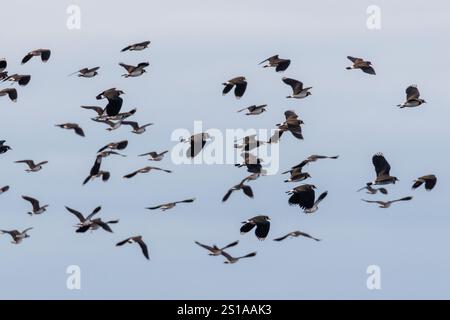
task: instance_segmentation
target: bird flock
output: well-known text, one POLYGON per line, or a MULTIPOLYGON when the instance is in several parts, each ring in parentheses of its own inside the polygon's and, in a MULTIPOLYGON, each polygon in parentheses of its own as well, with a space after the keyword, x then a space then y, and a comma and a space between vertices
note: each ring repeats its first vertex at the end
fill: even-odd
MULTIPOLYGON (((255 197, 250 183, 268 174, 264 167, 264 161, 252 152, 261 146, 279 143, 282 135, 289 131, 295 139, 304 140, 302 129, 304 122, 294 110, 286 110, 282 121, 276 124, 272 135, 267 141, 261 140, 255 135, 249 135, 235 141, 234 147, 241 152, 242 162, 234 165, 238 168, 245 167, 249 174, 225 193, 221 202, 227 202, 233 193, 242 194, 249 198, 255 197)), ((137 109, 126 111, 122 110, 124 92, 117 88, 110 88, 100 93, 95 97, 99 102, 105 100, 105 104, 101 106, 84 105, 80 107, 95 113, 92 121, 106 125, 106 131, 116 130, 123 125, 130 126, 133 134, 143 134, 152 123, 141 124, 127 119, 136 115, 137 109)), ((319 206, 327 197, 329 192, 312 184, 303 183, 286 191, 288 205, 297 206, 306 214, 313 214, 319 210, 319 206), (315 190, 322 190, 317 196, 315 190)), ((375 178, 356 191, 365 191, 369 195, 389 195, 387 185, 394 184, 400 180, 391 174, 391 166, 382 153, 375 153, 371 159, 375 170, 375 178)), ((123 153, 129 144, 127 140, 110 142, 98 150, 94 158, 94 162, 86 178, 81 182, 84 185, 98 178, 105 182, 111 177, 111 173, 102 168, 104 159, 110 156, 127 157, 123 153)), ((111 225, 119 223, 119 219, 105 220, 97 217, 102 208, 98 206, 85 216, 78 210, 65 206, 67 211, 76 217, 78 221, 75 226, 77 234, 100 229, 112 233, 111 225)), ((324 160, 339 160, 339 155, 328 156, 315 154, 308 157, 282 173, 290 176, 283 181, 288 184, 302 182, 312 177, 305 169, 309 164, 324 160)), ((257 239, 265 240, 270 232, 271 218, 266 215, 259 215, 242 222, 240 229, 242 235, 253 231, 257 239)), ((225 258, 224 263, 233 264, 244 258, 255 257, 256 251, 236 257, 229 254, 227 250, 238 245, 239 241, 235 241, 220 248, 216 245, 208 245, 195 241, 197 245, 207 250, 210 256, 221 256, 225 258)), ((180 143, 189 143, 185 157, 196 158, 211 139, 207 131, 180 138, 180 143)), ((281 81, 291 88, 291 94, 287 95, 286 99, 306 99, 311 95, 312 87, 304 86, 302 81, 282 76, 281 81)), ((222 83, 223 87, 222 94, 227 95, 232 91, 237 100, 245 95, 248 83, 246 77, 238 76, 222 83)), ((31 80, 31 75, 21 74, 8 74, 8 64, 6 59, 0 59, 0 82, 8 81, 21 87, 27 86, 31 80)), ((420 98, 420 93, 416 85, 409 85, 406 90, 406 100, 397 106, 402 109, 418 107, 427 102, 420 98)), ((289 67, 292 61, 275 55, 259 63, 264 68, 274 68, 275 72, 285 72, 289 67)), ((348 56, 352 64, 347 70, 359 70, 371 76, 375 76, 376 72, 371 62, 360 58, 348 56)), ((148 62, 141 62, 135 66, 120 62, 119 66, 123 67, 126 72, 123 77, 140 77, 147 72, 148 62)), ((132 235, 116 243, 118 247, 134 243, 138 244, 145 258, 150 259, 149 250, 146 243, 141 235, 132 235)), ((411 189, 416 189, 422 186, 428 191, 432 190, 438 181, 434 174, 427 174, 414 179, 411 189)), ((145 173, 157 172, 169 174, 173 171, 155 166, 143 166, 123 175, 123 179, 130 179, 145 173)), ((44 214, 49 206, 28 195, 23 195, 22 199, 30 203, 31 209, 27 213, 31 216, 44 214)), ((26 64, 33 58, 39 57, 43 63, 48 62, 51 56, 51 49, 38 49, 29 52, 22 58, 22 64, 26 64)), ((145 209, 166 211, 176 207, 194 202, 195 197, 151 206, 145 209)), ((27 159, 14 162, 26 165, 26 172, 35 173, 50 165, 46 160, 37 161, 27 159)), ((0 230, 0 234, 7 234, 12 238, 14 245, 31 236, 27 233, 34 228, 30 227, 22 230, 0 230)), ((401 198, 390 200, 360 200, 372 204, 376 204, 381 208, 388 208, 394 203, 413 200, 413 196, 407 195, 401 198)), ((303 237, 316 241, 322 240, 299 230, 289 231, 285 234, 273 239, 276 243, 289 238, 303 237)), ((100 67, 85 67, 68 75, 84 78, 92 78, 98 76, 100 67)), ((249 116, 257 116, 267 111, 268 105, 251 105, 237 111, 249 116)), ((85 137, 85 131, 76 123, 69 122, 54 125, 59 128, 73 131, 78 136, 85 137)), ((169 150, 147 152, 137 155, 152 161, 161 162, 169 150)), ((12 86, 0 90, 0 97, 7 96, 13 103, 19 98, 18 90, 12 86)), ((121 52, 140 51, 148 48, 151 42, 145 41, 124 47, 121 52)), ((0 154, 13 151, 5 140, 0 140, 0 154)), ((0 188, 0 195, 11 188, 7 185, 0 188)))

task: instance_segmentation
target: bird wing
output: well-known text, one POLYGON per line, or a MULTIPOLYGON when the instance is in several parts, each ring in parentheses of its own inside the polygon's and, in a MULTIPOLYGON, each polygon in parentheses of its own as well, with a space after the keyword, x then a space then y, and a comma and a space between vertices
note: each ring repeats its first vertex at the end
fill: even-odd
POLYGON ((243 224, 240 229, 240 233, 243 234, 248 232, 252 230, 256 225, 255 223, 247 222, 243 224))
POLYGON ((326 191, 321 194, 320 195, 315 202, 314 205, 316 205, 316 206, 327 196, 328 192, 329 191, 326 191))
POLYGON ((283 82, 291 87, 293 91, 293 94, 297 94, 301 92, 303 89, 303 84, 302 82, 295 79, 283 77, 282 80, 283 82))
POLYGON ((233 257, 229 254, 227 252, 221 251, 221 255, 223 255, 227 260, 231 262, 233 259, 233 257))
POLYGON ((236 258, 238 259, 247 258, 256 256, 256 252, 251 252, 253 253, 250 253, 246 255, 239 257, 236 258))
POLYGON ((275 70, 277 72, 285 71, 289 66, 291 62, 291 60, 287 59, 280 59, 280 62, 279 60, 276 67, 275 70))
POLYGON ((97 219, 93 222, 96 224, 106 231, 112 233, 113 233, 113 231, 109 226, 108 224, 104 222, 100 219, 97 219))
POLYGON ((95 111, 98 115, 99 116, 103 115, 104 109, 98 106, 81 106, 81 108, 82 108, 95 111))
POLYGON ((430 190, 433 189, 437 182, 437 180, 436 176, 432 175, 424 177, 425 181, 425 188, 426 190, 430 190))
POLYGON ((383 155, 384 154, 379 153, 377 154, 375 154, 372 158, 372 162, 375 168, 376 173, 377 177, 383 175, 389 175, 391 167, 383 155))
POLYGON ((123 99, 120 97, 119 96, 112 98, 108 98, 108 103, 105 109, 108 116, 115 116, 119 113, 123 103, 123 99))
POLYGON ((197 241, 195 241, 196 244, 204 248, 205 249, 211 251, 209 252, 213 252, 215 251, 214 248, 210 247, 212 246, 205 245, 197 241))
POLYGON ((236 189, 232 188, 230 189, 229 189, 222 199, 222 202, 224 202, 228 200, 231 195, 233 191, 236 191, 234 190, 236 189))
POLYGON ((254 196, 253 192, 251 187, 247 185, 242 185, 242 189, 245 195, 246 195, 251 198, 255 197, 254 196))
POLYGON ((91 220, 91 218, 101 210, 101 206, 99 206, 95 208, 86 218, 86 220, 91 220))
POLYGON ((49 60, 51 53, 51 51, 47 49, 40 49, 41 56, 41 60, 44 62, 47 62, 49 60))
POLYGON ((20 161, 15 161, 15 163, 23 163, 27 164, 30 168, 35 166, 35 164, 33 160, 18 160, 20 161))
POLYGON ((133 177, 140 172, 140 170, 136 170, 138 171, 135 171, 131 173, 124 175, 123 178, 128 178, 126 179, 131 178, 133 177))
POLYGON ((131 237, 124 240, 117 243, 116 242, 116 246, 122 246, 127 243, 128 243, 128 242, 131 238, 131 237))
POLYGON ((412 85, 408 87, 407 86, 406 93, 407 100, 416 99, 418 99, 420 95, 420 93, 416 85, 412 85))
POLYGON ((123 63, 119 63, 119 65, 126 69, 128 73, 130 73, 137 67, 130 65, 128 65, 123 63))
POLYGON ((228 248, 236 246, 239 242, 240 241, 235 241, 231 243, 220 249, 221 250, 223 251, 224 250, 228 248))
POLYGON ((313 207, 314 205, 315 195, 315 191, 311 188, 303 188, 293 193, 287 202, 291 205, 298 205, 303 209, 308 209, 313 207))
POLYGON ((97 156, 93 166, 91 167, 90 174, 92 176, 94 176, 98 174, 100 170, 102 160, 102 156, 97 156))
POLYGON ((255 233, 256 237, 260 240, 264 240, 267 236, 269 232, 270 228, 270 223, 269 221, 265 221, 261 223, 257 223, 255 233))
POLYGON ((135 240, 139 245, 141 249, 144 256, 149 260, 149 255, 148 248, 144 241, 143 241, 141 237, 139 237, 136 239, 135 240))
POLYGON ((234 92, 236 97, 239 98, 241 98, 244 94, 246 90, 247 84, 247 83, 248 82, 244 81, 236 84, 234 92))
POLYGON ((36 211, 40 209, 39 201, 37 199, 27 196, 22 196, 23 199, 30 202, 32 206, 34 211, 36 211))
POLYGON ((80 212, 66 206, 65 207, 69 212, 73 214, 78 218, 80 222, 82 222, 86 221, 86 220, 82 214, 81 212, 80 214, 80 212))
POLYGON ((350 56, 347 56, 347 60, 348 59, 354 63, 362 62, 363 60, 363 59, 350 56))
POLYGON ((139 126, 137 122, 131 121, 122 121, 122 124, 125 125, 130 125, 134 130, 138 130, 139 128, 139 126))
POLYGON ((392 203, 402 201, 408 201, 413 199, 413 197, 412 196, 408 196, 406 197, 405 197, 398 199, 390 201, 388 202, 392 203))
POLYGON ((290 233, 287 234, 281 237, 273 239, 275 241, 280 241, 284 240, 290 236, 290 233))

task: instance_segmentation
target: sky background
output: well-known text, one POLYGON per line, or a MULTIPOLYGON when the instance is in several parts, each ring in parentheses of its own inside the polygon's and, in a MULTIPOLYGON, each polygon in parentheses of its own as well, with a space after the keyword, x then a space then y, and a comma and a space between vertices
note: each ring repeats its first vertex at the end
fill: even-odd
POLYGON ((32 226, 31 237, 16 247, 7 235, 0 236, 0 299, 18 299, 389 299, 450 298, 449 214, 448 209, 450 151, 448 147, 449 125, 448 58, 450 54, 448 13, 450 6, 446 1, 279 1, 274 6, 272 1, 129 1, 122 3, 107 1, 44 1, 11 1, 4 5, 1 56, 7 58, 9 73, 32 74, 30 85, 18 88, 19 99, 15 104, 5 97, 0 98, 0 138, 14 149, 0 156, 2 185, 11 185, 10 191, 1 195, 0 229, 22 229, 32 226), (339 160, 327 160, 307 166, 318 192, 329 191, 318 212, 309 216, 288 205, 285 191, 298 184, 286 184, 281 174, 265 177, 251 183, 256 197, 251 200, 236 192, 224 205, 220 200, 227 190, 248 174, 232 165, 174 165, 168 157, 155 165, 175 171, 172 175, 156 172, 125 180, 121 176, 151 163, 135 155, 145 152, 172 148, 171 133, 180 127, 192 130, 195 120, 202 120, 205 128, 242 128, 271 129, 284 118, 284 110, 294 109, 304 121, 304 141, 283 135, 280 146, 280 170, 285 170, 311 154, 340 155, 339 160), (105 105, 104 101, 95 101, 96 94, 112 86, 125 90, 123 110, 139 109, 133 120, 156 123, 143 135, 132 134, 128 126, 109 133, 104 125, 91 122, 92 113, 79 105, 105 105), (371 156, 377 152, 383 152, 400 182, 389 188, 390 196, 369 196, 355 191, 374 178, 371 156), (108 143, 128 138, 127 158, 105 158, 102 167, 113 175, 107 184, 97 180, 81 186, 93 163, 97 149, 108 143), (64 209, 65 205, 86 213, 100 204, 103 208, 98 217, 120 220, 112 235, 101 230, 76 235, 73 226, 77 219, 64 209), (225 266, 222 257, 209 257, 206 251, 194 244, 195 240, 208 244, 224 245, 237 239, 241 243, 228 251, 235 256, 257 250, 258 256, 225 266), (253 234, 239 235, 240 222, 262 213, 273 218, 268 239, 260 243, 253 234), (281 82, 282 75, 298 79, 313 87, 311 96, 303 100, 285 99, 291 89, 281 82), (222 82, 241 74, 248 78, 248 89, 240 101, 232 95, 221 96, 222 82), (395 107, 405 99, 405 87, 415 83, 428 103, 420 108, 406 110, 395 107), (347 70, 347 54, 372 60, 377 76, 347 70), (283 75, 257 65, 260 61, 274 54, 293 60, 283 75), (134 64, 149 60, 148 75, 124 80, 119 62, 134 64), (149 246, 151 261, 146 261, 136 245, 116 248, 114 243, 140 233, 149 246), (432 173, 439 177, 434 191, 410 190, 414 178, 432 173), (22 66, 19 62, 28 51, 38 48, 51 48, 52 56, 46 65, 35 59, 22 66), (414 201, 399 203, 386 210, 363 202, 359 199, 391 199, 413 194, 414 201), (195 203, 182 205, 164 213, 149 211, 144 207, 196 196, 195 203), (81 290, 66 289, 66 267, 77 264, 81 269, 81 290), (29 195, 51 205, 42 216, 28 216, 29 204, 19 196, 29 195), (73 3, 81 8, 81 30, 68 30, 66 8, 73 3), (322 243, 299 238, 277 243, 271 239, 297 229, 323 239, 322 243), (381 30, 367 30, 367 6, 378 5, 381 9, 381 30), (378 265, 381 269, 381 290, 367 290, 367 266, 378 265), (27 174, 23 165, 13 163, 21 158, 50 161, 39 173, 27 174), (254 104, 269 104, 267 114, 249 118, 235 110, 254 104), (83 67, 101 66, 99 76, 90 80, 66 75, 83 67), (86 132, 85 139, 53 125, 65 122, 78 122, 86 132), (153 41, 146 51, 120 53, 124 46, 146 40, 153 41))

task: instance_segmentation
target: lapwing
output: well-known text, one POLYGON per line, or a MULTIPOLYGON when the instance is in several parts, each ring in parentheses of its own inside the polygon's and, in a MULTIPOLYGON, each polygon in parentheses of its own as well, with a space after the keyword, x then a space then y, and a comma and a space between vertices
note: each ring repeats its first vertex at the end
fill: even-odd
POLYGON ((308 87, 304 88, 302 82, 298 80, 290 78, 284 77, 283 76, 282 81, 287 85, 291 86, 293 93, 286 98, 288 98, 303 99, 313 94, 309 91, 313 88, 312 87, 308 87))
POLYGON ((303 181, 309 178, 311 178, 311 175, 307 172, 302 172, 302 168, 294 168, 296 169, 292 169, 289 171, 283 173, 285 173, 289 172, 291 176, 287 179, 283 181, 285 182, 298 182, 303 181))
POLYGON ((101 177, 103 182, 104 182, 108 181, 110 177, 110 173, 107 171, 100 170, 101 166, 102 159, 102 155, 97 155, 93 166, 91 167, 89 175, 87 176, 83 182, 83 185, 96 178, 101 177))
POLYGON ((366 61, 361 58, 351 57, 353 56, 347 56, 347 57, 353 64, 352 66, 348 67, 346 67, 347 70, 358 69, 362 70, 363 72, 369 74, 374 75, 376 74, 374 69, 370 61, 366 61))
POLYGON ((221 248, 218 247, 214 244, 213 246, 209 246, 201 243, 197 241, 195 241, 196 244, 209 251, 208 255, 213 256, 219 256, 222 254, 223 250, 236 246, 239 242, 240 241, 235 241, 221 248))
POLYGON ((107 120, 109 119, 104 119, 92 118, 93 121, 105 124, 109 127, 106 128, 107 131, 111 131, 116 130, 121 127, 122 123, 122 121, 121 120, 117 121, 107 120))
POLYGON ((10 146, 3 144, 7 141, 5 140, 0 140, 0 154, 6 153, 8 151, 13 149, 10 146))
POLYGON ((323 192, 315 201, 315 193, 314 189, 317 188, 313 185, 309 184, 305 184, 296 187, 286 192, 287 194, 292 195, 287 202, 291 205, 297 205, 303 209, 304 213, 309 214, 316 212, 318 208, 319 203, 327 196, 328 192, 327 191, 323 192))
POLYGON ((41 206, 38 200, 34 198, 28 196, 24 196, 23 194, 22 198, 27 201, 31 203, 32 207, 32 211, 27 213, 31 216, 34 215, 38 215, 44 213, 49 205, 45 205, 41 206))
POLYGON ((101 67, 97 67, 89 68, 86 67, 67 75, 70 76, 77 74, 78 77, 91 78, 95 77, 99 73, 97 72, 100 68, 101 67))
POLYGON ((242 76, 239 76, 225 82, 222 84, 225 86, 222 92, 223 95, 225 95, 229 92, 235 87, 234 92, 236 98, 239 99, 243 96, 246 90, 247 84, 246 78, 242 76))
POLYGON ((83 214, 78 211, 73 209, 66 206, 65 208, 71 213, 75 215, 78 218, 79 222, 76 226, 77 228, 76 233, 83 233, 89 230, 96 230, 101 228, 108 232, 113 232, 109 225, 110 224, 115 224, 119 222, 119 220, 113 220, 105 222, 99 218, 93 219, 94 216, 101 210, 101 206, 96 207, 88 216, 84 217, 83 214))
POLYGON ((25 163, 29 168, 24 171, 29 172, 36 172, 42 169, 44 164, 46 164, 49 162, 47 161, 43 161, 35 164, 33 160, 18 160, 20 161, 15 161, 15 163, 25 163))
POLYGON ((144 69, 149 66, 149 63, 147 62, 141 62, 136 66, 128 65, 123 63, 119 63, 119 65, 126 69, 127 73, 128 74, 123 74, 122 76, 126 78, 131 77, 137 77, 142 75, 142 74, 148 72, 144 69))
POLYGON ((373 188, 371 183, 367 183, 366 186, 363 187, 357 190, 357 192, 359 192, 363 190, 367 190, 366 193, 371 194, 376 194, 379 192, 385 195, 389 193, 388 192, 387 189, 382 187, 378 188, 373 188))
POLYGON ((228 260, 223 263, 228 264, 233 264, 239 261, 240 259, 252 257, 256 256, 257 253, 256 252, 252 252, 246 255, 238 257, 232 257, 231 255, 224 251, 221 252, 221 254, 228 260))
POLYGON ((304 160, 300 163, 290 168, 292 169, 289 170, 281 173, 284 174, 290 172, 295 169, 302 168, 306 165, 312 162, 315 162, 320 159, 338 159, 340 155, 332 156, 314 155, 310 155, 304 160))
POLYGON ((263 61, 259 63, 260 65, 266 62, 269 62, 262 67, 266 68, 271 67, 275 67, 275 71, 277 72, 281 72, 286 70, 289 66, 291 61, 292 60, 279 58, 279 55, 274 55, 263 61))
POLYGON ((399 181, 397 177, 391 176, 390 175, 390 170, 391 168, 389 164, 385 158, 382 153, 376 153, 372 158, 372 162, 375 168, 376 174, 376 179, 372 182, 368 182, 372 185, 378 185, 395 184, 396 181, 399 181))
POLYGON ((178 201, 162 204, 156 206, 150 207, 145 208, 151 210, 161 209, 161 211, 165 211, 174 208, 177 204, 182 203, 190 203, 194 202, 195 198, 190 198, 192 199, 189 199, 178 201))
POLYGON ((101 148, 97 151, 99 153, 106 149, 115 150, 124 150, 128 145, 128 140, 120 140, 122 141, 112 142, 101 148))
POLYGON ((161 161, 164 157, 165 154, 168 153, 168 150, 166 150, 159 153, 155 151, 153 151, 146 153, 138 155, 139 156, 148 156, 148 160, 153 161, 161 161))
POLYGON ((24 57, 21 62, 21 64, 25 64, 26 63, 33 57, 35 57, 40 56, 43 63, 47 62, 49 59, 51 54, 51 50, 47 49, 37 49, 32 51, 31 51, 27 54, 24 57))
POLYGON ((305 123, 301 120, 295 112, 290 110, 284 112, 285 118, 286 120, 280 124, 276 124, 278 131, 275 132, 273 136, 269 139, 268 143, 276 143, 284 132, 289 131, 294 137, 303 141, 303 137, 301 125, 305 123))
POLYGON ((240 164, 235 164, 236 167, 240 167, 245 166, 247 167, 247 171, 254 174, 262 174, 264 173, 264 169, 262 167, 263 159, 261 159, 253 155, 252 153, 248 152, 244 152, 240 154, 242 158, 243 156, 244 162, 240 164))
POLYGON ((102 157, 103 158, 110 157, 108 156, 115 155, 123 157, 126 157, 126 155, 110 150, 105 150, 103 151, 102 151, 98 153, 97 154, 97 155, 102 157))
POLYGON ((224 202, 228 200, 228 199, 234 191, 237 191, 242 190, 245 195, 250 198, 253 198, 254 196, 252 189, 250 186, 245 184, 246 180, 247 179, 243 179, 240 183, 236 185, 229 189, 222 199, 222 202, 224 202))
POLYGON ((265 104, 263 105, 254 105, 241 109, 237 111, 238 113, 247 110, 248 112, 244 114, 246 115, 257 115, 262 114, 262 113, 267 111, 266 107, 268 106, 265 104))
POLYGON ((211 140, 209 133, 203 132, 204 133, 200 133, 192 135, 191 137, 187 139, 183 138, 180 139, 180 142, 185 142, 190 144, 190 146, 186 152, 186 157, 191 158, 193 158, 197 156, 205 146, 207 142, 211 140))
POLYGON ((133 130, 130 132, 137 134, 141 134, 145 132, 146 131, 146 127, 153 125, 153 123, 148 123, 140 126, 137 122, 131 121, 122 121, 122 125, 129 125, 131 126, 133 130))
MULTIPOLYGON (((243 138, 242 138, 242 143, 236 143, 234 144, 234 148, 242 149, 244 151, 250 151, 261 146, 265 144, 266 142, 258 140, 256 137, 256 135, 250 135, 243 138)), ((237 142, 239 140, 241 140, 241 139, 239 139, 235 141, 237 142)))
POLYGON ((142 168, 130 173, 123 176, 123 178, 127 178, 128 179, 133 177, 139 173, 147 173, 153 170, 162 171, 168 173, 172 173, 172 171, 170 170, 168 170, 157 167, 149 166, 145 166, 147 167, 142 168))
POLYGON ((270 228, 270 218, 267 216, 263 215, 259 215, 249 219, 241 223, 243 224, 240 229, 241 234, 243 234, 247 233, 253 229, 255 227, 256 227, 255 232, 256 237, 260 240, 265 240, 269 232, 270 228))
POLYGON ((26 86, 29 82, 31 80, 31 76, 29 75, 25 75, 13 74, 3 79, 2 81, 9 81, 18 83, 21 86, 26 86))
POLYGON ((145 42, 136 43, 128 46, 122 49, 121 52, 130 51, 139 51, 143 50, 147 48, 151 42, 152 41, 143 41, 145 42))
POLYGON ((427 191, 431 191, 435 186, 437 182, 437 178, 435 175, 431 174, 430 175, 426 175, 418 178, 415 180, 414 181, 414 185, 413 183, 412 189, 416 189, 422 185, 423 184, 425 184, 425 188, 427 191))
POLYGON ((29 238, 30 236, 26 233, 34 228, 31 227, 26 229, 21 232, 17 230, 0 230, 0 233, 4 234, 8 234, 12 237, 13 241, 10 243, 16 244, 20 244, 25 238, 29 238))
POLYGON ((64 124, 60 124, 54 125, 61 128, 70 130, 74 130, 75 133, 80 136, 85 137, 85 135, 83 130, 78 124, 74 123, 62 123, 64 124))
POLYGON ((1 90, 0 91, 0 97, 8 95, 9 99, 13 102, 17 102, 18 95, 17 94, 17 90, 14 88, 6 88, 1 90))
POLYGON ((388 208, 390 207, 392 203, 403 201, 408 201, 413 199, 412 195, 398 199, 389 201, 374 201, 362 199, 361 200, 366 202, 369 203, 374 203, 378 204, 380 208, 388 208))
POLYGON ((149 259, 149 254, 147 246, 145 242, 143 240, 141 235, 137 236, 130 237, 122 241, 117 243, 116 246, 124 246, 122 245, 129 243, 127 244, 137 243, 140 247, 143 254, 148 261, 149 259))
POLYGON ((105 108, 106 114, 109 116, 116 116, 120 111, 123 103, 123 99, 119 96, 125 93, 121 90, 117 90, 116 88, 111 88, 102 92, 96 96, 97 101, 98 100, 106 98, 108 100, 108 104, 105 108))
POLYGON ((405 92, 406 92, 406 100, 403 104, 396 105, 401 108, 410 107, 417 107, 427 102, 423 99, 420 99, 420 93, 416 85, 411 85, 409 86, 408 86, 405 92))
POLYGON ((304 237, 309 238, 316 241, 321 241, 321 239, 316 238, 306 233, 299 231, 293 231, 281 237, 273 239, 275 241, 280 241, 284 240, 289 237, 300 237, 300 236, 304 237))

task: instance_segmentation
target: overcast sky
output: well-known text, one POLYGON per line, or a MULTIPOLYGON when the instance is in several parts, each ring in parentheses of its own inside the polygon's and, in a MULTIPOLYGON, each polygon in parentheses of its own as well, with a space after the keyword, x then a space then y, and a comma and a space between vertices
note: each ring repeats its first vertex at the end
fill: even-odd
POLYGON ((9 73, 32 74, 30 85, 20 88, 17 104, 0 96, 0 138, 14 149, 1 156, 1 184, 12 188, 1 196, 0 229, 24 229, 33 225, 29 238, 19 245, 12 245, 8 236, 0 234, 0 298, 113 299, 185 299, 448 298, 450 285, 449 224, 448 200, 450 175, 448 69, 449 4, 444 1, 352 1, 247 1, 127 1, 127 5, 103 1, 13 1, 3 5, 1 57, 7 58, 9 73), (287 135, 280 142, 280 167, 283 171, 311 154, 340 155, 339 160, 327 160, 307 166, 318 192, 329 191, 318 212, 308 217, 297 207, 288 206, 286 191, 297 184, 286 184, 281 173, 251 182, 256 197, 251 200, 236 192, 225 204, 220 201, 225 192, 247 174, 231 165, 175 165, 168 157, 156 165, 175 171, 171 174, 154 172, 125 181, 121 176, 151 163, 136 156, 147 151, 170 149, 177 144, 170 139, 174 129, 193 130, 194 121, 203 121, 204 129, 271 129, 284 118, 283 112, 294 109, 304 121, 304 142, 287 135), (123 111, 137 107, 136 121, 156 123, 141 135, 132 134, 127 126, 108 133, 105 126, 89 120, 93 114, 79 105, 106 105, 95 99, 96 94, 112 86, 125 90, 123 111), (392 166, 391 173, 400 179, 387 196, 369 196, 355 191, 374 178, 371 156, 382 151, 392 166), (113 174, 109 182, 94 181, 81 186, 93 163, 96 151, 108 142, 128 139, 127 158, 106 158, 102 166, 113 174), (64 209, 64 205, 87 213, 100 204, 103 209, 98 215, 106 220, 120 218, 112 235, 101 230, 76 235, 73 227, 77 219, 64 209), (228 251, 235 256, 257 251, 256 257, 225 266, 222 257, 209 257, 206 251, 194 244, 194 240, 220 246, 239 239, 239 245, 228 251), (260 243, 253 234, 239 235, 240 221, 263 213, 273 218, 268 239, 260 243), (248 78, 248 89, 241 100, 221 95, 222 82, 241 74, 248 78), (303 100, 285 99, 291 89, 280 81, 282 76, 296 78, 313 87, 311 96, 303 100), (405 99, 405 87, 415 83, 428 103, 411 111, 395 107, 405 99), (360 56, 373 62, 377 76, 344 70, 349 64, 346 55, 360 56), (285 74, 262 68, 257 63, 274 54, 293 60, 285 74), (115 248, 115 242, 140 233, 149 246, 151 261, 146 261, 136 245, 115 248), (117 63, 135 64, 149 60, 148 73, 138 78, 122 79, 123 70, 117 63), (413 194, 414 201, 399 203, 387 210, 362 202, 360 198, 389 199, 413 194), (439 177, 434 191, 410 190, 413 179, 432 172, 439 177), (19 62, 28 51, 38 48, 51 48, 52 56, 46 65, 35 59, 22 66, 19 62), (30 195, 51 205, 43 216, 28 216, 29 204, 19 196, 30 195), (145 207, 196 196, 196 201, 163 213, 148 211, 145 207), (68 290, 66 269, 70 264, 81 267, 81 290, 68 290), (367 290, 367 266, 378 265, 381 269, 381 290, 367 290), (366 25, 368 5, 377 5, 381 10, 381 30, 369 30, 366 25), (81 8, 81 30, 67 29, 67 6, 74 4, 81 8), (28 175, 15 159, 49 160, 42 171, 28 175), (276 243, 273 238, 298 229, 324 240, 318 243, 301 237, 276 243), (79 68, 101 66, 99 77, 88 79, 66 76, 79 68), (254 104, 268 104, 268 112, 256 117, 247 117, 236 110, 254 104), (53 126, 63 122, 78 122, 86 132, 85 139, 53 126), (120 53, 123 46, 146 40, 153 41, 146 51, 120 53))

